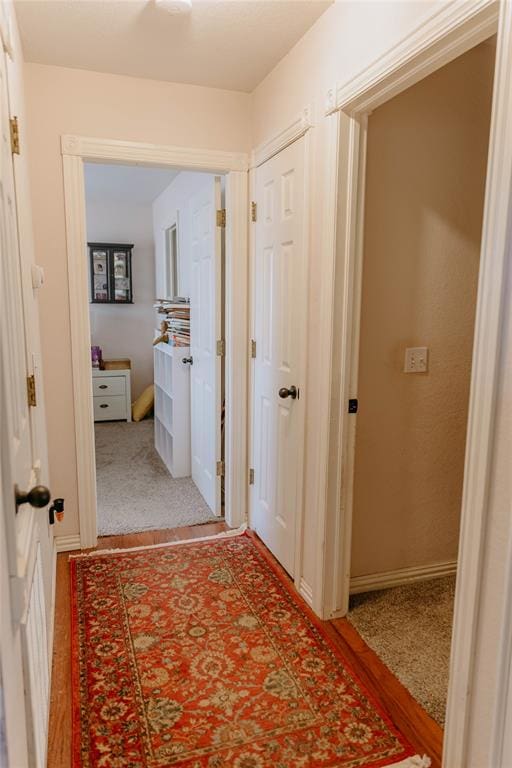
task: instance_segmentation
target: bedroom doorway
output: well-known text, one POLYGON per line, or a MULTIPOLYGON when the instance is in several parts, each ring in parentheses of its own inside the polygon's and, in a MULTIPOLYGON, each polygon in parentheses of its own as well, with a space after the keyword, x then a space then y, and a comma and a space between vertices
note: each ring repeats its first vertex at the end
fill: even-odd
MULTIPOLYGON (((246 454, 233 448, 244 438, 246 427, 246 393, 242 384, 246 362, 242 338, 233 332, 246 324, 246 308, 240 288, 247 279, 246 217, 247 159, 240 155, 195 152, 202 158, 196 165, 193 150, 151 146, 152 160, 148 162, 147 146, 64 136, 63 145, 66 207, 68 222, 68 258, 74 269, 69 276, 72 297, 72 316, 77 437, 80 495, 80 546, 94 546, 97 537, 95 456, 93 416, 124 407, 120 419, 101 418, 102 424, 134 426, 128 404, 132 378, 131 367, 119 367, 129 358, 121 350, 121 335, 128 342, 133 333, 118 334, 115 354, 101 349, 102 358, 110 362, 93 377, 91 371, 98 340, 91 332, 89 309, 95 283, 94 262, 102 262, 103 282, 97 281, 99 300, 92 303, 103 311, 124 310, 123 323, 137 300, 135 273, 137 266, 134 237, 89 237, 86 204, 86 177, 89 165, 107 165, 133 172, 147 170, 173 171, 176 175, 160 193, 161 208, 154 204, 150 218, 154 232, 155 272, 151 309, 149 341, 150 356, 171 358, 174 370, 164 371, 165 366, 153 363, 152 379, 143 390, 142 408, 148 399, 147 386, 154 388, 154 447, 159 460, 174 481, 186 480, 196 491, 208 521, 225 513, 227 525, 238 526, 245 518, 244 488, 239 476, 246 473, 246 454), (188 296, 169 295, 189 268, 188 296), (177 391, 181 383, 182 396, 189 395, 190 434, 178 424, 189 410, 177 391), (191 472, 194 461, 211 485, 195 482, 199 474, 191 472), (190 472, 178 460, 181 454, 190 458, 190 472), (183 197, 178 205, 171 198, 179 186, 183 197), (99 388, 111 378, 115 392, 99 388), (95 397, 111 397, 117 400, 94 403, 95 397), (91 379, 97 378, 94 395, 91 391, 91 379), (235 420, 238 426, 236 434, 230 427, 235 420), (180 260, 183 237, 187 241, 180 260), (197 361, 197 375, 191 374, 197 361)), ((137 457, 131 457, 124 485, 129 485, 138 469, 137 457)), ((119 441, 114 437, 107 452, 117 461, 119 441)), ((152 488, 139 473, 140 486, 152 488)), ((134 442, 128 439, 125 445, 133 451, 134 442)), ((181 520, 166 526, 189 524, 181 520)))
POLYGON ((349 621, 440 727, 444 727, 448 684, 468 416, 492 102, 496 39, 494 35, 375 109, 367 122, 360 322, 358 341, 357 402, 351 529, 349 621))
POLYGON ((221 429, 223 393, 223 356, 217 353, 217 340, 223 339, 223 229, 217 226, 216 211, 222 208, 224 180, 219 176, 168 169, 85 163, 86 219, 90 297, 92 396, 95 431, 98 535, 115 535, 209 523, 222 517, 221 471, 223 452, 221 429))

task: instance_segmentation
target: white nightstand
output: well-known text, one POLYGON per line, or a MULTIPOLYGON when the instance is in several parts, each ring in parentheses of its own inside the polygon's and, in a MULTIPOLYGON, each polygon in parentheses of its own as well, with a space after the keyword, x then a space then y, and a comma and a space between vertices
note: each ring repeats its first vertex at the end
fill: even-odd
POLYGON ((131 421, 131 369, 109 370, 104 371, 93 369, 92 376, 94 421, 113 420, 122 420, 131 421))

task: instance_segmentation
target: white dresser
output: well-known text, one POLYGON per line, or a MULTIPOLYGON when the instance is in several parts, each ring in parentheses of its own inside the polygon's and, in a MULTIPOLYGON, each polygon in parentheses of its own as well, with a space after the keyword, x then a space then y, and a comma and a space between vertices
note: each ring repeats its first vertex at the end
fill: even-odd
POLYGON ((121 420, 131 421, 131 369, 111 370, 99 370, 93 369, 92 377, 94 421, 121 420))

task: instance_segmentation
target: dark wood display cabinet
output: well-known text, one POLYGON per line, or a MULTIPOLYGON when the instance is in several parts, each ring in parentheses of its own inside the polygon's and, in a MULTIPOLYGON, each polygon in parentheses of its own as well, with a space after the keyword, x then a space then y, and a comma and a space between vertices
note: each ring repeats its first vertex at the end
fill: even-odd
POLYGON ((91 293, 91 303, 112 304, 133 304, 131 257, 134 244, 88 243, 90 263, 91 293))

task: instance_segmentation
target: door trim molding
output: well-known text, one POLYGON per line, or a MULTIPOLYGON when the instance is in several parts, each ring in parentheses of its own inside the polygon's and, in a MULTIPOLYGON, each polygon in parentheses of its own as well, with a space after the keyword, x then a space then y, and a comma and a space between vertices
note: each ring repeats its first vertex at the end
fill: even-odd
POLYGON ((340 425, 348 398, 357 395, 357 360, 359 341, 360 283, 355 282, 362 259, 365 145, 365 119, 375 108, 496 32, 499 21, 496 72, 486 195, 467 440, 454 630, 443 765, 466 765, 473 671, 480 606, 480 587, 487 519, 501 328, 505 312, 502 291, 507 239, 509 184, 512 162, 507 146, 507 109, 510 115, 510 71, 512 67, 512 27, 508 3, 495 4, 489 0, 456 1, 444 7, 408 37, 347 84, 329 90, 326 111, 330 134, 326 155, 327 167, 338 168, 338 184, 331 184, 326 193, 325 207, 338 222, 326 232, 324 243, 325 281, 323 314, 319 337, 325 339, 326 373, 324 423, 318 427, 328 434, 325 451, 320 458, 317 484, 319 503, 317 572, 320 610, 324 618, 346 614, 349 594, 354 438, 350 425, 340 425), (337 289, 334 277, 341 282, 337 289), (359 292, 353 295, 351 285, 359 292))
POLYGON ((233 153, 220 150, 198 149, 175 146, 95 138, 73 135, 62 135, 61 140, 61 148, 63 156, 73 156, 88 160, 106 161, 130 164, 175 166, 181 169, 202 171, 212 173, 225 173, 229 171, 248 171, 248 156, 244 153, 233 153))
POLYGON ((227 219, 226 236, 226 452, 225 511, 227 524, 236 528, 245 521, 247 514, 247 383, 245 374, 247 362, 247 270, 248 258, 247 229, 248 215, 247 182, 248 156, 242 153, 157 145, 69 135, 60 137, 63 162, 71 333, 80 535, 81 548, 95 547, 97 542, 97 526, 94 427, 92 408, 92 386, 90 362, 90 328, 86 252, 85 195, 83 165, 86 160, 144 165, 169 166, 182 169, 225 174, 227 219))
POLYGON ((277 133, 257 146, 252 152, 250 165, 251 169, 256 168, 264 163, 280 152, 292 143, 306 134, 309 129, 313 126, 311 115, 311 108, 308 106, 303 109, 301 114, 287 126, 277 133))
POLYGON ((496 32, 499 10, 498 3, 491 0, 456 0, 442 7, 439 11, 427 19, 397 45, 386 52, 368 67, 346 83, 338 85, 328 90, 326 101, 326 115, 342 109, 348 115, 367 114, 399 93, 443 66, 492 35, 496 32))

